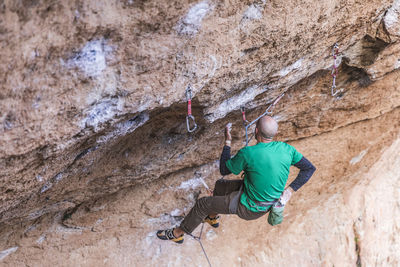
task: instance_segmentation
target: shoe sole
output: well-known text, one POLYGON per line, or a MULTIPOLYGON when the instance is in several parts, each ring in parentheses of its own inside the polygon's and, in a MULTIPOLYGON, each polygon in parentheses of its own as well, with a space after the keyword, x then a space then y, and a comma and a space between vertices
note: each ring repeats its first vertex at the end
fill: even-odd
POLYGON ((182 239, 178 241, 172 240, 174 239, 169 239, 165 236, 160 236, 159 233, 163 232, 161 231, 162 230, 158 231, 156 235, 159 239, 169 241, 171 241, 178 244, 182 244, 184 241, 183 237, 182 239))

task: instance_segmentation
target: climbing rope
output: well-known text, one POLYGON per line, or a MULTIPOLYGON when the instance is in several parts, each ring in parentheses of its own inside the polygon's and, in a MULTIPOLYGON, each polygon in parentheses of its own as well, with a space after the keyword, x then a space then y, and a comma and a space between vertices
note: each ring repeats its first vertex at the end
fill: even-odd
POLYGON ((200 233, 198 237, 191 234, 189 234, 191 237, 198 241, 205 256, 210 267, 212 267, 212 266, 205 250, 201 241, 202 232, 203 232, 204 223, 202 223, 202 225, 200 233))
POLYGON ((338 73, 338 68, 339 62, 338 64, 339 47, 337 43, 334 44, 332 51, 332 55, 334 59, 334 62, 331 74, 332 74, 333 80, 331 91, 332 96, 334 96, 340 92, 340 90, 336 90, 336 80, 338 73))
POLYGON ((189 84, 186 90, 187 105, 188 109, 186 119, 186 123, 188 132, 194 132, 197 128, 197 124, 196 124, 194 116, 192 114, 191 103, 192 95, 192 91, 190 86, 189 84), (193 127, 190 126, 190 121, 192 121, 193 125, 193 127))
POLYGON ((246 108, 242 107, 241 108, 243 122, 244 128, 245 126, 246 145, 246 147, 253 136, 254 135, 252 135, 249 140, 248 133, 248 128, 252 126, 255 123, 262 117, 266 115, 271 115, 273 110, 275 106, 284 95, 286 93, 283 93, 277 97, 273 102, 266 110, 264 113, 251 122, 249 123, 246 119, 245 113, 245 109, 246 108))
MULTIPOLYGON (((201 230, 199 236, 195 236, 190 233, 186 233, 188 234, 193 238, 198 241, 205 256, 207 260, 210 267, 212 267, 212 266, 205 250, 201 241, 202 231, 203 233, 204 221, 202 224, 201 230)), ((205 182, 202 177, 199 177, 200 180, 203 185, 206 189, 209 195, 212 196, 213 194, 213 192, 208 186, 205 182)))

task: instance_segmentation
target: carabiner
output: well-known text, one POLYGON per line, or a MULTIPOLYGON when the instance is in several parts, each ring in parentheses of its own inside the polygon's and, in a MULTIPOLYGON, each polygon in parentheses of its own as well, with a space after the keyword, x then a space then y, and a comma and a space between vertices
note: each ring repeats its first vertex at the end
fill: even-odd
POLYGON ((191 115, 187 115, 186 118, 187 129, 190 133, 195 131, 197 128, 197 124, 196 124, 194 116, 190 114, 191 115), (193 124, 193 128, 190 127, 190 120, 192 120, 193 124))
POLYGON ((197 124, 196 124, 194 116, 192 114, 192 107, 191 109, 192 102, 191 97, 192 99, 192 93, 190 85, 188 85, 188 87, 186 89, 187 107, 187 114, 186 119, 187 129, 189 133, 194 132, 197 128, 197 124), (190 120, 192 120, 193 124, 193 128, 190 127, 190 120))
POLYGON ((335 58, 339 53, 339 47, 338 43, 335 43, 332 50, 332 56, 335 58))

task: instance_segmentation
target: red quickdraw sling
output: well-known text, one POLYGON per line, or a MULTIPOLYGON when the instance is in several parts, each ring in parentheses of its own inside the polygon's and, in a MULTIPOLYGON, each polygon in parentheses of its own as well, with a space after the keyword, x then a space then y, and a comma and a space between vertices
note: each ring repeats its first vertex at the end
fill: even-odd
POLYGON ((196 124, 194 116, 192 114, 191 104, 193 103, 191 101, 192 97, 192 93, 190 85, 189 85, 186 90, 187 105, 188 109, 186 119, 186 123, 188 132, 194 132, 197 128, 197 124, 196 124), (193 126, 191 128, 190 123, 191 125, 190 121, 192 121, 193 126))

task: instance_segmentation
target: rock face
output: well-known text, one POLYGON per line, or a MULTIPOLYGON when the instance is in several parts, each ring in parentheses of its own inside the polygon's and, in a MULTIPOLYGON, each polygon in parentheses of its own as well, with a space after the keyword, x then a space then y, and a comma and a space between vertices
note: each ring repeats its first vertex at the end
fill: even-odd
POLYGON ((283 225, 270 227, 264 218, 249 223, 232 216, 223 216, 220 229, 204 227, 203 242, 213 265, 276 266, 371 266, 396 266, 400 264, 400 243, 396 234, 400 227, 400 166, 400 84, 400 0, 296 1, 83 1, 0 1, 0 123, 0 264, 13 265, 182 266, 207 264, 197 241, 186 238, 184 245, 179 246, 156 240, 155 230, 177 224, 192 206, 196 198, 205 194, 201 178, 211 187, 220 177, 217 170, 219 154, 223 143, 223 127, 228 121, 233 123, 233 151, 243 147, 244 132, 239 108, 245 106, 249 121, 263 113, 274 98, 284 92, 284 96, 275 108, 274 115, 280 125, 278 140, 289 142, 314 163, 318 170, 311 180, 290 200, 283 225), (186 131, 186 88, 190 85, 193 91, 193 114, 199 127, 193 134, 186 131), (331 96, 332 47, 337 42, 340 48, 337 96, 331 96))

